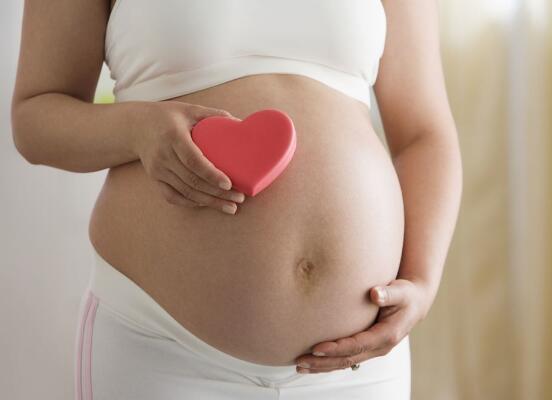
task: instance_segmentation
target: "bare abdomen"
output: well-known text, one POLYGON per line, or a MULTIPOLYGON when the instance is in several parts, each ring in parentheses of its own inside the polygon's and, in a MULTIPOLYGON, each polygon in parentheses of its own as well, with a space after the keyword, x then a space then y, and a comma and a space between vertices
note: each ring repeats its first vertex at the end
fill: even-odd
POLYGON ((368 289, 377 284, 385 284, 396 277, 401 256, 403 239, 403 205, 399 182, 387 153, 372 129, 367 111, 363 105, 309 78, 287 75, 259 75, 243 78, 177 99, 181 101, 226 109, 240 118, 263 108, 279 108, 292 116, 297 132, 297 148, 289 165, 273 184, 255 197, 248 197, 233 216, 207 208, 184 208, 167 203, 138 161, 111 168, 95 206, 90 223, 90 239, 97 251, 116 268, 138 284, 187 329, 206 342, 238 358, 269 365, 292 364, 294 359, 317 343, 350 335, 370 327, 378 308, 369 302, 368 289))

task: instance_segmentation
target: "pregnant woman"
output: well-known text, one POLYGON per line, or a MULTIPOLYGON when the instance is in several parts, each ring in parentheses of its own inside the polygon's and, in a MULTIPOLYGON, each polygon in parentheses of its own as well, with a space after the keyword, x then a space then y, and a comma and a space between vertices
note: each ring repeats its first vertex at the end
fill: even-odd
POLYGON ((110 169, 93 210, 88 231, 95 258, 89 286, 83 298, 75 348, 75 398, 91 400, 274 399, 408 399, 410 395, 410 365, 409 332, 428 312, 436 294, 457 215, 461 190, 461 165, 456 132, 443 81, 435 0, 267 0, 161 0, 26 0, 24 10, 21 50, 12 108, 13 135, 17 150, 31 163, 80 173, 110 169), (272 184, 252 198, 232 188, 232 180, 206 157, 191 138, 192 127, 205 117, 220 116, 242 120, 256 111, 271 108, 283 111, 292 119, 296 132, 296 151, 289 164, 272 184), (115 81, 115 104, 92 104, 103 60, 115 81), (390 152, 376 136, 371 122, 369 89, 373 84, 390 152))

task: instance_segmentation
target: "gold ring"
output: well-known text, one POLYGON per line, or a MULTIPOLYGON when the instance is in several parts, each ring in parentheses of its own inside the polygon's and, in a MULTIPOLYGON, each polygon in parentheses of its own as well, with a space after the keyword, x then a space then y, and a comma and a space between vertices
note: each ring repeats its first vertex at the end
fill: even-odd
POLYGON ((361 365, 357 363, 351 366, 352 371, 353 370, 357 370, 360 366, 361 365))

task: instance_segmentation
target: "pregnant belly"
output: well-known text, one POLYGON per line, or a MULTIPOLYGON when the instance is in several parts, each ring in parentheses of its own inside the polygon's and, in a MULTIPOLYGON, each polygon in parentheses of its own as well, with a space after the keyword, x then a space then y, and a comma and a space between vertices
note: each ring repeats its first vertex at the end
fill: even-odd
POLYGON ((348 336, 368 328, 374 321, 378 308, 369 301, 368 290, 376 284, 385 284, 396 277, 401 257, 403 238, 403 205, 399 182, 389 156, 371 127, 367 111, 362 104, 308 78, 279 75, 265 75, 243 78, 175 100, 226 109, 241 118, 262 108, 280 108, 292 116, 297 132, 297 146, 294 158, 276 181, 256 197, 247 197, 234 216, 207 208, 185 208, 167 203, 138 160, 110 169, 93 211, 89 229, 90 239, 97 251, 116 268, 138 284, 187 329, 210 345, 241 359, 268 365, 287 365, 319 342, 348 336))

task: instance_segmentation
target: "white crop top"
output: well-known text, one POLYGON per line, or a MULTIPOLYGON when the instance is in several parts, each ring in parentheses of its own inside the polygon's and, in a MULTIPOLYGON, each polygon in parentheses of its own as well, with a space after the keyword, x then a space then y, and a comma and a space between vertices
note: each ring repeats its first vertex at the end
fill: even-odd
POLYGON ((381 0, 117 0, 108 21, 105 39, 105 59, 115 84, 114 90, 115 102, 135 100, 156 101, 168 99, 203 89, 247 75, 266 73, 286 73, 302 75, 323 83, 370 106, 369 88, 375 81, 383 51, 386 32, 386 19, 381 0))

